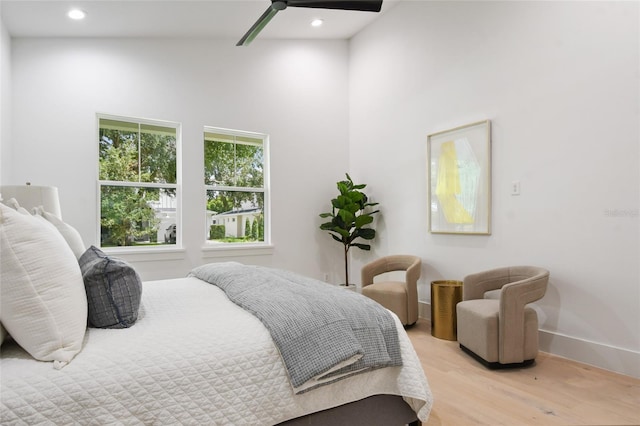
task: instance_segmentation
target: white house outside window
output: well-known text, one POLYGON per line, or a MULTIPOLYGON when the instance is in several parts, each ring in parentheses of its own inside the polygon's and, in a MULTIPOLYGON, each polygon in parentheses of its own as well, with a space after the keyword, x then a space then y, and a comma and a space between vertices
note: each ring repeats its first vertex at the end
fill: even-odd
POLYGON ((178 155, 180 144, 180 127, 179 123, 102 115, 98 115, 99 171, 98 187, 100 207, 100 247, 141 247, 178 246, 180 239, 180 182, 178 155))
POLYGON ((233 244, 238 245, 269 245, 269 196, 267 188, 268 176, 268 136, 261 134, 209 127, 204 128, 204 176, 206 203, 206 240, 212 245, 233 244))

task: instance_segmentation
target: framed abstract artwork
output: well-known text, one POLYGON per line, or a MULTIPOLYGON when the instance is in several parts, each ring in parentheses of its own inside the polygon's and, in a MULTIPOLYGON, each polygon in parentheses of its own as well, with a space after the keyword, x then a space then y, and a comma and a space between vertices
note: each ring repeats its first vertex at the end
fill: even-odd
POLYGON ((428 135, 427 142, 428 195, 429 209, 429 232, 440 234, 464 234, 491 235, 491 137, 490 120, 485 120, 428 135))

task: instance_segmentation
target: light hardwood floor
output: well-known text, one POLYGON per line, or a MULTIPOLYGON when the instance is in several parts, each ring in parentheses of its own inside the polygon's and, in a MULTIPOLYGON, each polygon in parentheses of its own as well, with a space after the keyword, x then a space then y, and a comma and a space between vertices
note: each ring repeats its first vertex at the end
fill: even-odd
POLYGON ((528 368, 507 370, 489 370, 459 349, 458 342, 439 339, 431 336, 429 321, 420 319, 417 324, 406 330, 420 359, 434 397, 434 403, 429 420, 422 426, 507 425, 512 426, 527 425, 640 425, 640 380, 614 373, 545 353, 540 352, 534 365, 528 368))

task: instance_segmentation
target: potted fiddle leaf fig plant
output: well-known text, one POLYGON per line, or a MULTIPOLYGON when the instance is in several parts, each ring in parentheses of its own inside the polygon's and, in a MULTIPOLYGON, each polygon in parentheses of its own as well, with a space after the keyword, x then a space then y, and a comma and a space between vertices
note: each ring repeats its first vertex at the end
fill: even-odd
POLYGON ((370 208, 379 204, 368 202, 368 197, 361 190, 365 188, 366 184, 354 184, 350 176, 346 174, 347 180, 336 182, 339 193, 337 197, 331 200, 332 208, 331 212, 321 213, 319 217, 330 220, 320 225, 320 229, 328 231, 332 238, 343 245, 344 251, 345 275, 345 286, 349 286, 348 252, 351 247, 356 247, 363 250, 370 250, 370 245, 356 242, 357 239, 370 240, 375 239, 376 231, 372 228, 367 226, 373 222, 373 215, 380 210, 370 211, 370 208))

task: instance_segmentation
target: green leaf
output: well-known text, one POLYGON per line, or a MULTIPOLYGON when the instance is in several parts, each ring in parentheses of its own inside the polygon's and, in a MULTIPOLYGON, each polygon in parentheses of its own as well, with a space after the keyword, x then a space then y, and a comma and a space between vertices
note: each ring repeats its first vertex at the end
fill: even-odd
POLYGON ((321 213, 319 216, 322 218, 332 217, 334 216, 333 213, 321 213))
POLYGON ((365 214, 358 216, 355 220, 355 224, 356 228, 361 228, 361 227, 370 223, 373 222, 373 217, 367 214, 365 214))
POLYGON ((332 222, 336 228, 337 227, 344 229, 347 229, 351 226, 346 223, 345 223, 343 219, 338 215, 339 216, 335 216, 332 220, 332 222))
POLYGON ((343 243, 343 240, 335 235, 334 234, 330 234, 333 239, 341 243, 343 243))
POLYGON ((374 229, 368 228, 360 228, 356 230, 356 231, 359 237, 360 237, 366 240, 370 240, 374 238, 375 238, 376 232, 374 229))
POLYGON ((340 210, 338 214, 345 224, 350 224, 354 222, 355 220, 355 216, 352 212, 342 209, 344 210, 340 210))
POLYGON ((338 197, 332 200, 332 204, 334 208, 339 209, 343 209, 352 204, 352 202, 348 196, 343 195, 339 195, 338 197))
POLYGON ((354 202, 351 197, 349 192, 347 195, 342 195, 338 196, 339 201, 343 204, 342 205, 346 207, 351 205, 355 203, 354 202))
POLYGON ((351 246, 360 248, 360 249, 368 251, 370 250, 370 245, 357 243, 352 243, 354 244, 350 244, 351 246))
POLYGON ((347 194, 348 198, 353 202, 357 202, 356 203, 361 201, 366 197, 360 192, 356 191, 352 191, 347 194))
POLYGON ((341 235, 342 237, 347 238, 350 236, 350 233, 346 230, 342 228, 335 227, 331 230, 341 235))
POLYGON ((349 212, 354 215, 359 211, 361 210, 360 206, 359 205, 355 203, 352 203, 348 205, 342 210, 350 211, 349 212))

